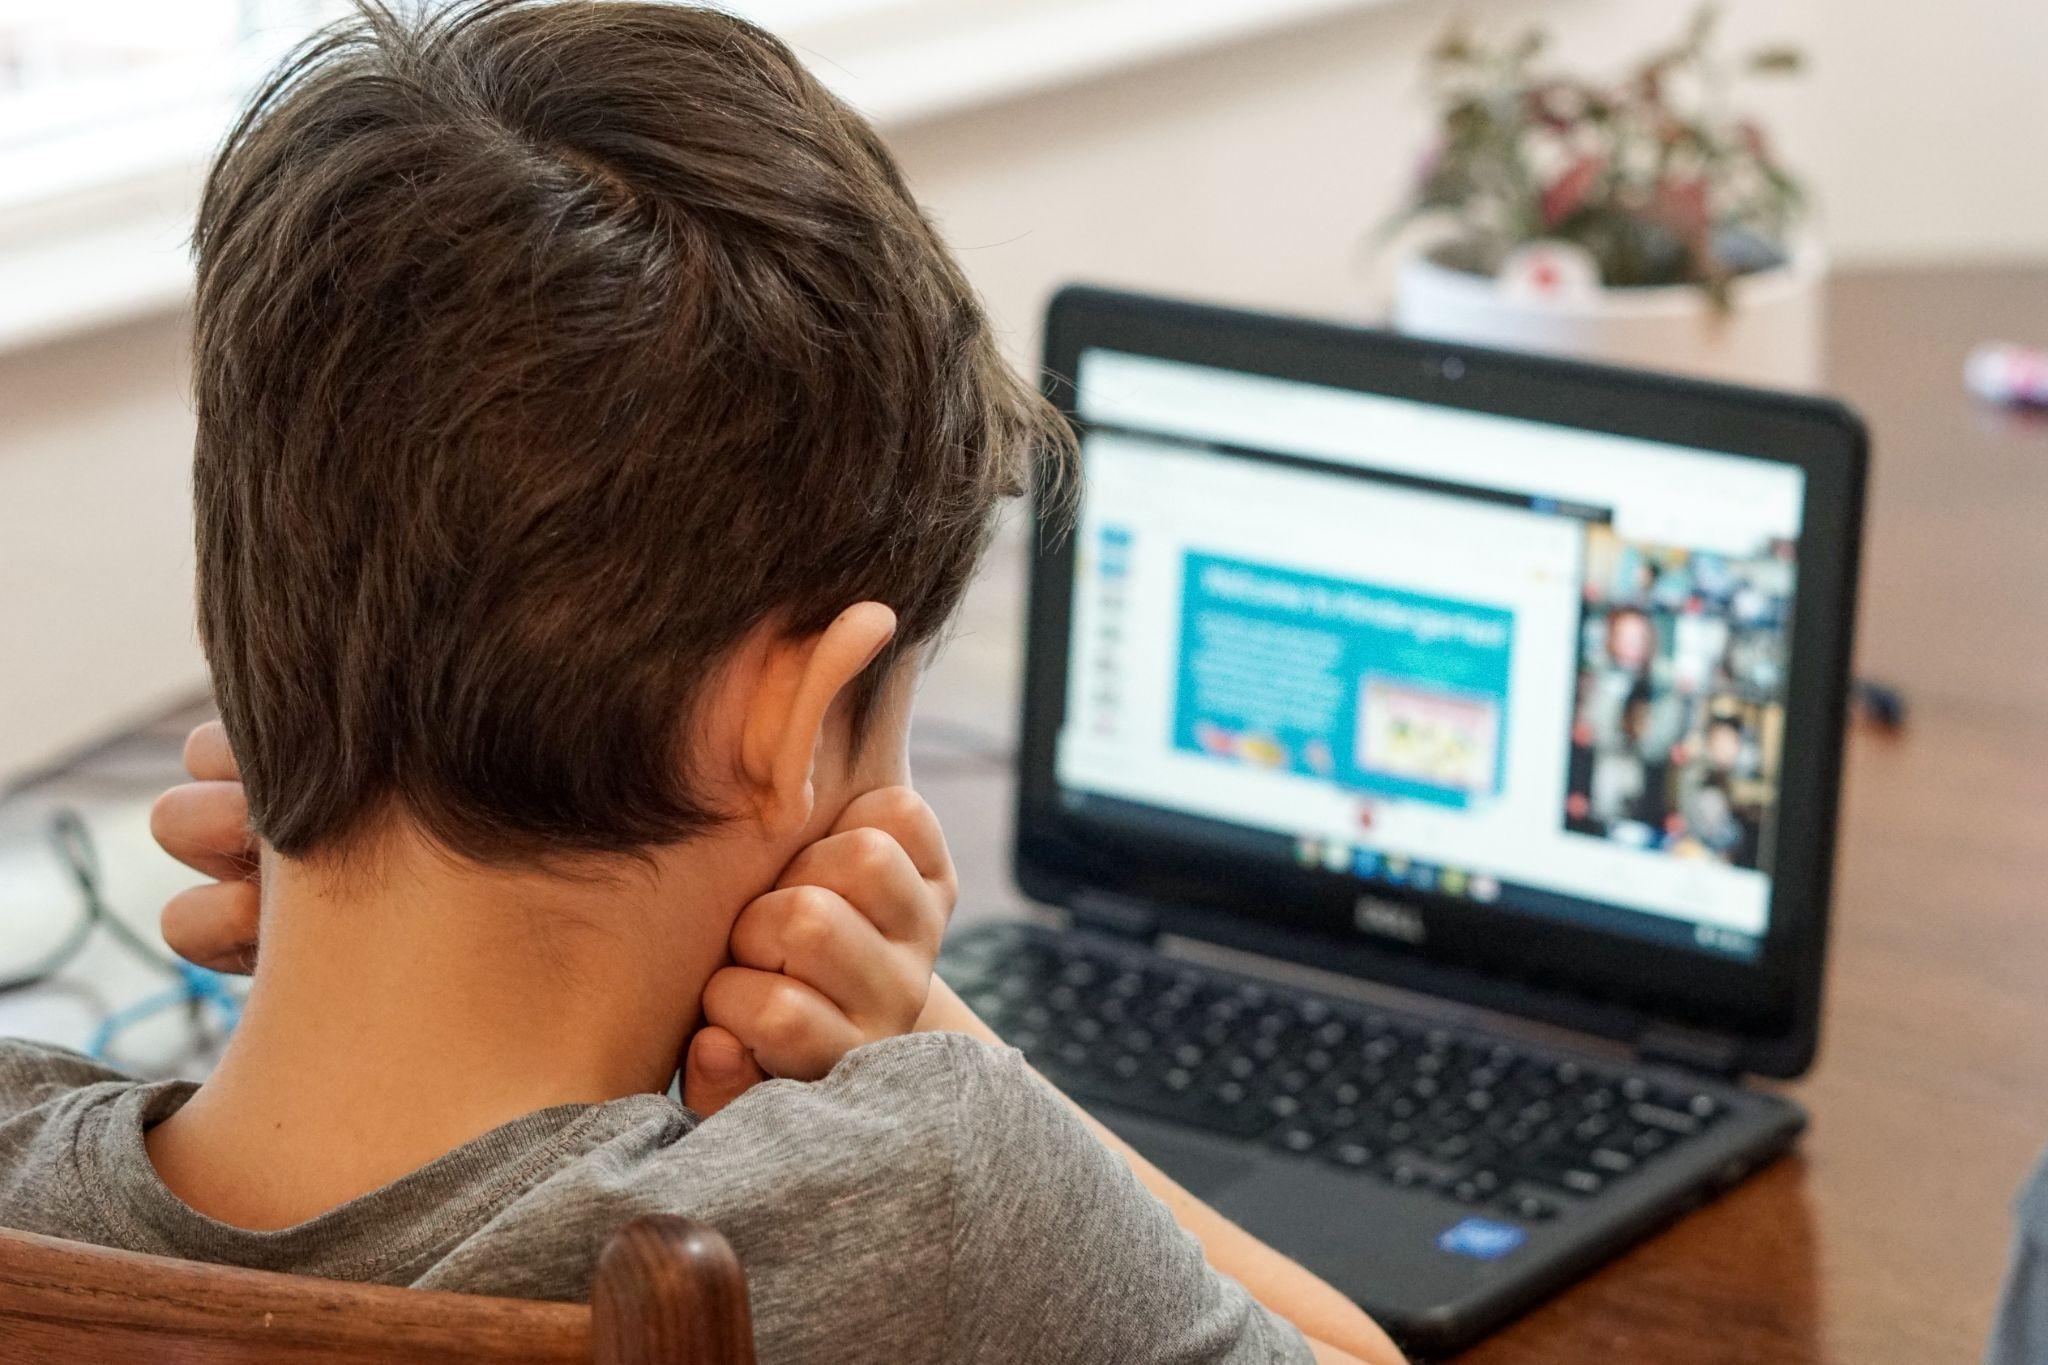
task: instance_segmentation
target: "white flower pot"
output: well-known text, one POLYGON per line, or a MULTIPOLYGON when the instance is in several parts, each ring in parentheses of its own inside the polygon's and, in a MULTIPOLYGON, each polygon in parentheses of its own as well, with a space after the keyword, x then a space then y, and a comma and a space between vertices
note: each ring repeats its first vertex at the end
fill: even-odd
POLYGON ((1396 282, 1395 325, 1406 333, 1506 349, 1540 352, 1773 388, 1812 391, 1821 386, 1822 266, 1817 251, 1801 248, 1787 265, 1740 278, 1733 286, 1732 308, 1719 314, 1699 289, 1689 286, 1594 288, 1545 296, 1503 287, 1498 280, 1446 267, 1419 250, 1403 259, 1396 282))

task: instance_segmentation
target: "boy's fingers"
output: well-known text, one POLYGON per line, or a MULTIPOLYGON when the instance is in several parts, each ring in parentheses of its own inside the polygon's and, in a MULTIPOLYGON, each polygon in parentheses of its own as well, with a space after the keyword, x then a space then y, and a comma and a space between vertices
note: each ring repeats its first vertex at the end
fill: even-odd
POLYGON ((246 973, 253 969, 257 948, 260 890, 254 881, 238 880, 211 883, 181 891, 167 902, 161 916, 161 931, 168 946, 182 959, 221 972, 246 973))
POLYGON ((920 971, 913 954, 888 942, 860 910, 829 889, 810 885, 772 891, 750 903, 735 922, 729 941, 734 963, 765 972, 785 974, 815 989, 866 1034, 903 1031, 913 1023, 928 989, 929 963, 920 971))
POLYGON ((709 978, 704 995, 705 1020, 732 1032, 768 1075, 807 1081, 822 1078, 845 1054, 866 1040, 854 1024, 815 989, 787 975, 741 967, 725 967, 709 978))
POLYGON ((188 772, 199 781, 239 781, 239 771, 222 723, 216 719, 196 727, 188 737, 183 750, 183 762, 188 772))
POLYGON ((834 826, 835 834, 866 826, 882 830, 897 841, 924 879, 949 890, 957 887, 957 877, 940 823, 927 802, 908 786, 892 786, 864 793, 849 804, 834 826))
POLYGON ((150 821, 151 834, 167 853, 199 873, 224 880, 238 880, 252 877, 257 867, 255 842, 248 828, 248 811, 245 790, 239 782, 228 780, 206 780, 180 785, 165 792, 152 807, 150 821))
POLYGON ((150 813, 151 834, 164 850, 183 864, 218 881, 178 893, 166 903, 159 923, 167 945, 186 961, 218 971, 244 973, 254 968, 260 908, 258 845, 248 827, 247 799, 222 725, 212 721, 193 730, 186 743, 183 761, 196 780, 170 789, 157 800, 150 813))
POLYGON ((724 1028, 709 1024, 697 1030, 688 1048, 683 1074, 682 1097, 684 1105, 702 1117, 709 1118, 767 1077, 736 1036, 724 1028))
POLYGON ((809 885, 828 889, 852 904, 892 942, 916 945, 935 952, 951 909, 951 897, 925 880, 897 840, 877 827, 864 826, 829 835, 801 851, 783 873, 777 888, 785 890, 809 885))

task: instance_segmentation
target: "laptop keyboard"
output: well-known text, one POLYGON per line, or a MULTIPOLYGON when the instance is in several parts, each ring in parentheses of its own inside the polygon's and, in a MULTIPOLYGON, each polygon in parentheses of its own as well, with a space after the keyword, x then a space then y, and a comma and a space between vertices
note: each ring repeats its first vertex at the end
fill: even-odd
POLYGON ((939 970, 971 1008, 1077 1102, 1103 1102, 1275 1149, 1399 1186, 1432 1190, 1461 1203, 1497 1208, 1530 1223, 1554 1218, 1667 1154, 1715 1123, 1726 1110, 1717 1096, 1607 1063, 1540 1054, 1496 1035, 1439 1026, 1426 1018, 1344 1002, 1081 936, 1000 925, 950 944, 939 970))

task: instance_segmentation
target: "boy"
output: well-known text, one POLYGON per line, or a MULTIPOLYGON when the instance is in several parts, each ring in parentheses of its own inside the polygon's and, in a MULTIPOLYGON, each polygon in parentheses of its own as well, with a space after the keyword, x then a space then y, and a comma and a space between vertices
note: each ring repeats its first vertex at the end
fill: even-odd
MULTIPOLYGON (((322 1275, 527 1297, 581 1298, 605 1236, 638 1214, 679 1211, 719 1226, 744 1261, 766 1360, 1391 1359, 1388 1343, 1358 1311, 1094 1131, 929 978, 955 883, 936 822, 905 786, 904 738, 917 665, 970 576, 998 499, 1022 487, 1033 451, 1063 449, 1056 417, 1002 366, 984 318, 872 131, 819 88, 777 41, 724 14, 663 4, 489 1, 408 20, 375 8, 306 47, 255 100, 210 175, 198 222, 196 505, 200 622, 226 729, 194 743, 200 800, 245 805, 260 857, 260 954, 243 1023, 207 1083, 141 1085, 69 1054, 18 1043, 0 1049, 0 1223, 136 1249, 322 1275), (682 1055, 689 1112, 663 1095, 682 1055)), ((184 857, 230 872, 233 835, 180 836, 175 799, 158 829, 184 857)))

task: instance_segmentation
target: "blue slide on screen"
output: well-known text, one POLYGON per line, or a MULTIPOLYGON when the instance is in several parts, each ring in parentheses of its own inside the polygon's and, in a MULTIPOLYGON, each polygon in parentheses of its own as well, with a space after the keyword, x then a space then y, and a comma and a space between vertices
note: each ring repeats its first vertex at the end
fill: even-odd
POLYGON ((1173 742, 1181 750, 1221 760, 1316 778, 1364 794, 1463 808, 1499 795, 1504 777, 1515 616, 1509 610, 1189 551, 1184 555, 1173 742))

